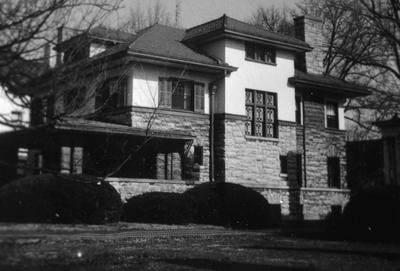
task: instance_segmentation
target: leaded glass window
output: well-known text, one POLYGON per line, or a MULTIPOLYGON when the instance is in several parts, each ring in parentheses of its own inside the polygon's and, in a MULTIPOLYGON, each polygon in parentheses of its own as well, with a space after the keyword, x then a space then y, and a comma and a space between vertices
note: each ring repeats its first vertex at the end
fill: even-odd
POLYGON ((246 135, 249 135, 263 137, 277 137, 277 127, 276 123, 277 115, 276 98, 276 94, 272 93, 254 90, 247 89, 245 94, 246 98, 246 116, 245 129, 246 135))

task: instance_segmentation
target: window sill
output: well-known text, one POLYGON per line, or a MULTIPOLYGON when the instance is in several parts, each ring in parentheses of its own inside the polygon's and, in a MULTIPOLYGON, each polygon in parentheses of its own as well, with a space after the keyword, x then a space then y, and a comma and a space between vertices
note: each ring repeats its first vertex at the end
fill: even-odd
POLYGON ((278 138, 262 137, 257 136, 245 135, 245 139, 248 140, 255 141, 259 140, 257 141, 264 141, 279 142, 279 139, 278 138))
POLYGON ((325 127, 326 132, 327 131, 336 132, 345 132, 345 130, 344 129, 329 127, 325 127))
POLYGON ((270 65, 275 66, 277 66, 277 64, 272 62, 266 62, 261 60, 257 60, 249 58, 246 57, 245 60, 250 62, 254 62, 257 63, 270 65))
POLYGON ((280 172, 279 177, 286 178, 288 177, 288 174, 286 173, 281 173, 280 172))

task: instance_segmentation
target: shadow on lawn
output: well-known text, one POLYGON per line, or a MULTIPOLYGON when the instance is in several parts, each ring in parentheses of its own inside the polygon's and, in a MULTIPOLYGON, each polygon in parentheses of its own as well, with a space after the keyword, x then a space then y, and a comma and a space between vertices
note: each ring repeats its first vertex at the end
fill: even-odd
POLYGON ((330 248, 315 248, 295 247, 281 246, 279 247, 275 246, 261 245, 251 246, 241 247, 244 249, 251 249, 270 250, 293 251, 300 251, 306 253, 312 252, 327 253, 337 254, 350 255, 348 254, 354 255, 370 257, 380 258, 391 261, 396 260, 400 258, 400 253, 392 252, 367 251, 355 250, 350 250, 330 248))
POLYGON ((213 270, 227 270, 240 271, 244 270, 261 271, 311 271, 316 269, 312 266, 306 267, 302 267, 286 266, 265 264, 247 263, 234 262, 214 260, 214 259, 179 259, 166 259, 162 260, 163 262, 173 264, 185 266, 192 268, 201 268, 213 270))

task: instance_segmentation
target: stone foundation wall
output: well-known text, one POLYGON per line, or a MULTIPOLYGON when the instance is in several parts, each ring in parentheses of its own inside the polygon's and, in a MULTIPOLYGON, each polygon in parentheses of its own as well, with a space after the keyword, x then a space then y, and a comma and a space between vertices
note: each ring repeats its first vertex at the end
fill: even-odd
MULTIPOLYGON (((155 130, 181 132, 194 137, 192 144, 188 150, 182 150, 180 159, 183 167, 182 174, 183 172, 182 178, 203 182, 209 180, 209 158, 210 154, 209 149, 209 115, 191 112, 182 112, 169 110, 133 107, 131 113, 132 127, 145 129, 150 126, 149 131, 155 130), (203 165, 198 165, 194 164, 194 146, 203 146, 203 165)), ((173 161, 179 161, 176 152, 173 161)), ((175 175, 179 173, 176 170, 175 175)))
POLYGON ((216 146, 215 150, 216 162, 216 180, 243 184, 244 185, 258 185, 275 187, 288 186, 293 186, 291 182, 296 183, 296 161, 295 156, 297 152, 296 147, 296 127, 293 123, 287 122, 280 122, 279 127, 279 138, 268 138, 249 136, 245 135, 245 120, 243 116, 238 116, 218 114, 216 117, 215 128, 216 133, 215 142, 216 146), (280 155, 288 156, 288 172, 287 176, 282 176, 280 166, 280 155))
POLYGON ((342 189, 328 189, 306 188, 301 188, 301 203, 303 207, 304 219, 307 220, 314 220, 325 219, 332 211, 332 207, 340 207, 341 212, 350 199, 350 190, 342 189))
POLYGON ((162 180, 140 179, 116 178, 107 178, 106 180, 114 187, 121 196, 122 201, 124 202, 128 199, 134 196, 140 195, 144 193, 151 192, 167 192, 182 193, 188 189, 192 188, 194 186, 193 182, 184 181, 162 180))
MULTIPOLYGON (((270 204, 276 205, 280 205, 282 217, 284 219, 299 220, 303 218, 307 220, 324 219, 332 212, 332 206, 340 206, 342 210, 347 203, 350 197, 350 190, 328 189, 317 189, 303 188, 299 189, 284 187, 275 187, 248 185, 248 186, 261 194, 267 199, 270 204)), ((108 178, 107 181, 120 193, 121 198, 124 202, 128 199, 134 196, 140 195, 147 192, 168 192, 181 193, 195 186, 193 182, 184 181, 162 180, 138 179, 114 178, 108 178)))

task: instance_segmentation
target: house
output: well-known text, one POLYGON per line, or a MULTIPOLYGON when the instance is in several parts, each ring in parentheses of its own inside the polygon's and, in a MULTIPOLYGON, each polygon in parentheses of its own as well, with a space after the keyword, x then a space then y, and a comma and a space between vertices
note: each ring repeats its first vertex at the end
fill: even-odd
POLYGON ((373 186, 389 185, 394 186, 400 186, 400 117, 396 114, 390 119, 378 121, 373 124, 381 129, 381 138, 376 140, 371 140, 348 142, 347 151, 349 166, 348 170, 349 174, 349 180, 352 185, 351 189, 356 190, 364 187, 373 186))
MULTIPOLYGON (((31 171, 37 173, 49 169, 66 173, 89 174, 106 177, 121 193, 123 198, 149 191, 183 191, 194 184, 210 181, 238 183, 252 188, 263 194, 270 203, 280 205, 283 216, 293 219, 321 219, 331 212, 340 210, 349 198, 346 182, 344 104, 347 98, 370 94, 367 89, 323 74, 320 31, 321 21, 301 16, 295 20, 296 38, 275 34, 224 15, 219 18, 185 30, 156 24, 134 34, 97 28, 60 42, 56 47, 60 64, 53 70, 32 83, 30 90, 34 100, 32 126, 40 128, 11 135, 0 135, 0 145, 15 150, 6 153, 15 155, 9 161, 17 161, 16 151, 20 148, 29 148, 31 171)), ((10 168, 6 171, 9 179, 17 173, 10 168)))

